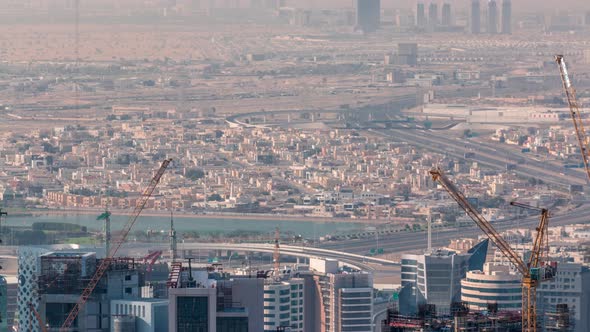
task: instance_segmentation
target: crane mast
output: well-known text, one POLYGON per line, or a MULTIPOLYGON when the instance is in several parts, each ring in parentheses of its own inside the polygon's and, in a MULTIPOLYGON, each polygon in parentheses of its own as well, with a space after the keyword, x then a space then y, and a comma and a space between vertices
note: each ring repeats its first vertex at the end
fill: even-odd
POLYGON ((584 127, 580 110, 576 95, 576 91, 572 84, 571 78, 569 74, 565 60, 563 55, 556 55, 555 60, 558 65, 563 86, 570 111, 581 152, 583 162, 587 176, 587 181, 590 181, 590 157, 588 154, 590 151, 589 140, 584 127))
POLYGON ((171 159, 166 159, 162 164, 150 182, 148 186, 143 192, 132 213, 123 228, 118 239, 115 241, 104 259, 102 259, 92 278, 82 293, 77 302, 72 309, 60 329, 61 332, 68 331, 81 310, 84 306, 99 282, 108 269, 112 262, 114 257, 122 245, 126 240, 129 233, 154 191, 164 173, 171 162, 171 159))
MULTIPOLYGON (((543 240, 547 234, 548 220, 549 214, 547 209, 538 209, 541 213, 541 217, 533 247, 533 251, 530 261, 526 264, 489 222, 470 204, 466 198, 446 176, 441 169, 436 168, 430 171, 433 180, 439 183, 489 238, 514 265, 522 275, 522 332, 537 332, 536 293, 539 282, 551 276, 546 275, 539 267, 541 253, 544 245, 548 243, 543 240)), ((527 208, 534 208, 527 205, 518 203, 511 203, 512 205, 527 208)))

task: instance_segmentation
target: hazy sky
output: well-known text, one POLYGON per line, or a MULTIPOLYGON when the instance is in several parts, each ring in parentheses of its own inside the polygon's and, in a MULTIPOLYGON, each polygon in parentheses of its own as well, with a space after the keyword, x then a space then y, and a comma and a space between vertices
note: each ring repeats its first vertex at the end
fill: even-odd
MULTIPOLYGON (((549 12, 590 10, 590 0, 560 0, 557 2, 554 0, 512 0, 513 7, 515 11, 537 11, 541 10, 549 12)), ((356 0, 286 0, 287 5, 295 7, 328 8, 349 8, 353 7, 356 0)), ((448 2, 457 7, 465 7, 472 1, 470 0, 381 0, 383 8, 401 7, 410 8, 414 8, 417 1, 426 3, 435 2, 439 3, 448 2)), ((109 6, 113 7, 140 6, 144 3, 152 4, 164 3, 168 3, 170 0, 81 0, 81 4, 99 4, 100 7, 109 6)), ((10 7, 28 5, 37 6, 40 4, 71 4, 75 0, 0 0, 0 11, 4 5, 10 7)), ((213 0, 219 4, 225 4, 237 1, 243 6, 247 6, 252 0, 213 0)), ((178 3, 191 3, 194 1, 199 1, 202 5, 207 6, 210 0, 175 0, 178 3)), ((483 4, 488 0, 480 0, 483 4)), ((503 0, 495 0, 500 2, 503 0)))
MULTIPOLYGON (((590 9, 590 0, 561 0, 557 2, 553 0, 512 0, 513 8, 520 10, 527 9, 531 10, 532 9, 536 10, 540 9, 547 10, 558 10, 557 6, 563 10, 574 10, 577 8, 586 9, 590 9)), ((314 3, 317 5, 324 5, 334 7, 343 6, 344 3, 348 6, 352 5, 352 0, 295 0, 295 2, 305 1, 308 3, 314 3)), ((401 6, 414 7, 417 1, 415 0, 382 0, 383 7, 399 7, 401 6)), ((443 2, 448 2, 455 5, 464 6, 470 3, 471 0, 434 0, 434 2, 442 3, 443 2)), ((423 2, 430 3, 430 0, 422 0, 423 2)), ((481 0, 483 4, 487 0, 481 0)), ((500 2, 503 0, 495 0, 500 2)))

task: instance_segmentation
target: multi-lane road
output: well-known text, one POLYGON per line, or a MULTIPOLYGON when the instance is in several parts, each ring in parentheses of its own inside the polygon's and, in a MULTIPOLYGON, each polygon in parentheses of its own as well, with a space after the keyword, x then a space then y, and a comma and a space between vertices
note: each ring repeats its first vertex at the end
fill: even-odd
POLYGON ((465 152, 474 152, 476 156, 472 160, 491 168, 498 169, 505 169, 507 163, 511 163, 518 164, 514 171, 519 175, 527 177, 533 177, 555 185, 568 186, 571 184, 586 184, 584 173, 569 169, 566 169, 562 166, 556 165, 531 158, 526 154, 516 153, 511 149, 504 147, 500 144, 496 147, 472 141, 468 139, 462 139, 438 133, 432 130, 400 129, 379 130, 371 129, 371 133, 396 140, 400 140, 423 149, 446 154, 458 158, 463 158, 465 152), (519 164, 516 162, 520 159, 525 159, 525 164, 519 164))
MULTIPOLYGON (((473 161, 494 169, 505 169, 506 163, 515 163, 512 161, 524 158, 526 162, 518 165, 515 171, 519 175, 527 177, 534 177, 548 183, 565 188, 571 184, 587 184, 583 173, 565 169, 557 165, 540 162, 522 154, 501 146, 497 147, 471 141, 467 139, 458 139, 429 130, 401 129, 387 129, 379 130, 371 129, 370 133, 390 138, 397 141, 404 141, 425 150, 442 153, 458 158, 463 158, 465 152, 476 152, 473 161)), ((323 243, 323 248, 359 254, 363 254, 377 247, 384 248, 386 252, 399 253, 421 249, 426 247, 427 236, 425 232, 402 232, 386 235, 379 235, 379 238, 369 238, 323 243)), ((448 245, 451 239, 461 237, 475 237, 484 233, 474 225, 470 227, 437 229, 433 231, 433 245, 437 246, 448 245)), ((550 220, 550 226, 564 225, 578 223, 586 223, 590 221, 590 207, 583 205, 576 208, 554 216, 550 220)), ((498 231, 502 231, 517 227, 533 229, 538 222, 537 216, 524 219, 507 221, 493 225, 498 231)))

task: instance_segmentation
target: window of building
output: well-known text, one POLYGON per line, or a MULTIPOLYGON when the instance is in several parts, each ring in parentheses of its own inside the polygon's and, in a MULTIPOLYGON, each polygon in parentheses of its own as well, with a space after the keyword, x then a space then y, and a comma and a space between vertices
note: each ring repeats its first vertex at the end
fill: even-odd
POLYGON ((209 328, 208 321, 209 312, 208 311, 208 297, 195 297, 181 296, 176 299, 177 313, 177 332, 207 332, 209 328))
POLYGON ((216 322, 217 327, 216 332, 248 332, 248 317, 217 317, 216 322))

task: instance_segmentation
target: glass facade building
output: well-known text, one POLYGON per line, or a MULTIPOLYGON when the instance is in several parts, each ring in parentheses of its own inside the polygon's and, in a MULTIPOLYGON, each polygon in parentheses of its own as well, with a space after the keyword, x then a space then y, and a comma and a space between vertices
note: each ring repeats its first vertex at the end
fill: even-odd
POLYGON ((208 320, 209 316, 208 311, 209 304, 208 303, 208 297, 195 297, 181 296, 177 298, 177 332, 208 332, 208 320))

